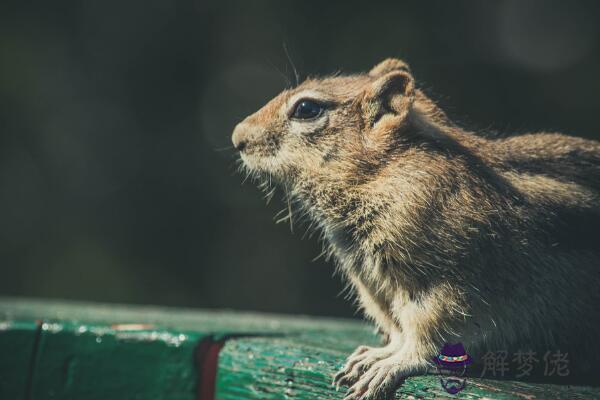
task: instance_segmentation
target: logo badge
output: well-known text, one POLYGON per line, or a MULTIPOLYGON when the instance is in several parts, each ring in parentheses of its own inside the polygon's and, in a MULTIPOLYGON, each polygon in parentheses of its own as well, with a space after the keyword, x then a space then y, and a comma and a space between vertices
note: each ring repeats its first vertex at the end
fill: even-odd
POLYGON ((435 364, 439 374, 441 386, 450 394, 456 394, 464 389, 466 385, 466 378, 467 366, 472 363, 472 359, 466 352, 462 343, 458 343, 454 344, 446 343, 440 351, 440 354, 432 359, 435 364))

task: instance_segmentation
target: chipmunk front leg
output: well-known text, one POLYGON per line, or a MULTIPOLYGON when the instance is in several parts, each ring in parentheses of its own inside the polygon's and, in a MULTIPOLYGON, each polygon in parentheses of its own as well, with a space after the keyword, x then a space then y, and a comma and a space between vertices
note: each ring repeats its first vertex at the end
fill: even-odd
POLYGON ((389 312, 384 311, 381 305, 364 284, 356 277, 351 276, 350 279, 356 292, 360 304, 366 315, 375 322, 378 327, 378 331, 383 335, 383 347, 360 346, 348 357, 344 366, 335 376, 333 382, 338 389, 341 386, 349 386, 355 383, 360 378, 362 374, 378 361, 388 358, 399 351, 403 344, 402 332, 394 321, 389 312))
POLYGON ((362 361, 352 367, 351 371, 344 376, 339 378, 339 382, 344 383, 352 380, 353 384, 349 389, 345 400, 365 400, 386 399, 391 396, 400 385, 407 377, 427 373, 433 358, 441 344, 439 337, 439 332, 444 331, 444 327, 453 326, 458 333, 462 330, 454 312, 459 309, 460 299, 453 295, 449 287, 445 285, 441 285, 431 290, 430 294, 423 294, 418 301, 414 300, 408 301, 404 295, 398 295, 390 308, 393 317, 401 328, 400 335, 392 335, 390 344, 384 347, 385 351, 375 353, 378 357, 369 356, 369 362, 362 361), (358 379, 354 379, 358 373, 358 379))
POLYGON ((365 400, 386 399, 392 396, 395 391, 399 386, 407 377, 426 373, 429 365, 428 358, 429 352, 421 352, 417 350, 417 346, 409 340, 405 340, 403 345, 392 353, 374 363, 366 370, 361 374, 359 379, 350 387, 344 400, 365 400))

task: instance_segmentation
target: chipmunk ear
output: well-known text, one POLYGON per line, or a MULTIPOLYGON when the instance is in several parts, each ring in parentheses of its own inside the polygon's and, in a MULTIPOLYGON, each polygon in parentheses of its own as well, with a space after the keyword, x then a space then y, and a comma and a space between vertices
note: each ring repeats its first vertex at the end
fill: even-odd
POLYGON ((406 118, 414 100, 415 87, 414 80, 407 67, 401 60, 389 59, 379 64, 368 74, 374 78, 365 91, 365 101, 363 105, 363 110, 367 121, 373 126, 384 116, 390 114, 402 120, 406 118))
POLYGON ((399 59, 393 58, 388 58, 381 62, 375 66, 370 70, 369 75, 373 77, 379 77, 387 73, 394 71, 404 71, 410 73, 410 69, 407 63, 399 59))

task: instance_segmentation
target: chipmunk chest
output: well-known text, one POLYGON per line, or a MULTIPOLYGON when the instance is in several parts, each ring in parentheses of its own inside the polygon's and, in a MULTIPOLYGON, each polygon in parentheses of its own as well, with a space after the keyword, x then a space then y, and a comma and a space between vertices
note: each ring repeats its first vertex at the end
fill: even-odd
POLYGON ((375 254, 367 253, 356 247, 337 251, 339 261, 344 272, 350 279, 356 288, 360 288, 359 293, 362 297, 369 298, 379 306, 384 309, 389 308, 395 289, 391 278, 387 272, 388 267, 383 265, 384 262, 380 254, 375 254))

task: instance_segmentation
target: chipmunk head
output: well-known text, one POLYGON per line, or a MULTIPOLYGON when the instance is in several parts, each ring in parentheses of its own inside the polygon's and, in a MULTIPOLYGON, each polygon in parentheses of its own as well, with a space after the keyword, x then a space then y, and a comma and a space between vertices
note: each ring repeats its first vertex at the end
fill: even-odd
POLYGON ((368 74, 329 77, 321 79, 308 79, 298 86, 284 91, 255 113, 251 115, 237 125, 232 136, 233 145, 240 153, 245 166, 252 172, 267 174, 281 180, 291 180, 306 174, 330 174, 350 168, 358 163, 367 163, 391 145, 394 133, 406 122, 415 97, 414 80, 406 63, 396 59, 388 59, 375 66, 368 74))

